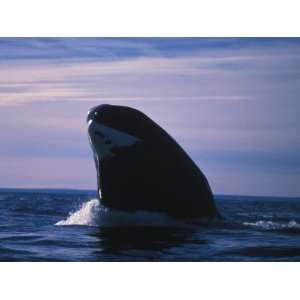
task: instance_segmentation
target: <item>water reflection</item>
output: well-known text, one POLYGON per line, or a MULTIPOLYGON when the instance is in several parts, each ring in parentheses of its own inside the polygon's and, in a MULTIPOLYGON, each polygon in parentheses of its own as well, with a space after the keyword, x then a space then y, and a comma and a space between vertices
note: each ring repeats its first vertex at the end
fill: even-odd
MULTIPOLYGON (((195 243, 193 236, 194 230, 190 229, 148 227, 122 227, 118 228, 102 228, 92 234, 98 238, 98 250, 93 252, 97 259, 101 261, 106 260, 130 261, 161 260, 162 256, 166 258, 168 254, 172 255, 170 250, 176 248, 176 252, 177 256, 181 248, 188 243, 195 243)), ((197 244, 203 244, 207 241, 197 239, 197 244)))

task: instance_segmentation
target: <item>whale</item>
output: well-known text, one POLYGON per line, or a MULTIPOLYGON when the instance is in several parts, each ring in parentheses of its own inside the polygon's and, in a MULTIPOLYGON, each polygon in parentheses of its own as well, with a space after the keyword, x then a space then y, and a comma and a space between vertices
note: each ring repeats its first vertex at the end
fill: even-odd
POLYGON ((97 176, 97 190, 101 204, 106 208, 129 212, 143 211, 164 213, 172 217, 186 219, 202 218, 211 219, 219 216, 208 180, 196 164, 170 134, 141 111, 131 107, 107 104, 103 104, 88 110, 87 118, 88 136, 94 158, 97 176))

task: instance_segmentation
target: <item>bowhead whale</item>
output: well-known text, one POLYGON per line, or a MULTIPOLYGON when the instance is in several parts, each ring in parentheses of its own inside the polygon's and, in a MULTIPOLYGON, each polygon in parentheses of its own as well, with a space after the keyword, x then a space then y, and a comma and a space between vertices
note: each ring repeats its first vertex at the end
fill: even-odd
POLYGON ((97 173, 98 190, 102 205, 109 208, 131 212, 141 210, 153 212, 162 212, 174 217, 187 218, 212 218, 218 215, 209 183, 204 175, 188 155, 168 133, 143 113, 135 109, 129 107, 104 104, 91 109, 87 116, 89 140, 93 151, 97 173))

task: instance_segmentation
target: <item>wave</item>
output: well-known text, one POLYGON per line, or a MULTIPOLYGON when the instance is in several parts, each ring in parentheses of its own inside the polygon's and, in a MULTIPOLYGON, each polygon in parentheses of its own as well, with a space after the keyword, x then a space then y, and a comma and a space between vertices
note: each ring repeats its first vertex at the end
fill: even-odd
POLYGON ((76 211, 71 213, 67 219, 59 221, 55 225, 65 226, 66 225, 76 225, 99 226, 104 227, 127 226, 148 226, 152 227, 175 226, 183 226, 184 222, 173 218, 163 213, 141 211, 131 212, 125 212, 107 208, 103 207, 98 199, 92 199, 87 202, 83 203, 81 207, 76 211))
POLYGON ((293 220, 283 223, 270 221, 260 220, 256 222, 243 222, 243 226, 244 225, 259 229, 268 230, 284 231, 291 232, 300 232, 300 224, 293 220))

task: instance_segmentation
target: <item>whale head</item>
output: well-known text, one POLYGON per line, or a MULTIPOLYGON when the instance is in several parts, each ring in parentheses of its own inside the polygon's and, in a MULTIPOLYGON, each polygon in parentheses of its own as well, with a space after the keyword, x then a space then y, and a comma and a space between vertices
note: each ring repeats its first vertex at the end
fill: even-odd
MULTIPOLYGON (((104 183, 106 179, 112 176, 113 170, 120 173, 121 161, 126 159, 128 163, 134 164, 139 161, 137 153, 133 156, 128 155, 135 149, 140 148, 136 145, 142 145, 146 141, 150 141, 153 134, 154 123, 148 117, 138 110, 128 107, 103 104, 89 110, 87 115, 88 133, 90 144, 93 151, 97 174, 99 195, 103 202, 105 202, 104 194, 108 187, 104 183)), ((116 184, 116 178, 111 179, 111 186, 116 184)), ((130 170, 127 170, 129 175, 130 170)))
POLYGON ((140 210, 165 212, 170 215, 181 216, 199 216, 210 217, 216 215, 216 210, 209 185, 204 175, 197 166, 171 136, 156 123, 143 113, 133 108, 105 104, 90 109, 87 116, 89 142, 93 151, 97 175, 99 197, 103 205, 120 210, 133 211, 140 210))
MULTIPOLYGON (((138 142, 141 139, 135 135, 138 133, 134 130, 135 126, 132 119, 128 115, 128 113, 124 113, 124 108, 108 105, 100 105, 89 110, 87 118, 89 139, 96 159, 98 162, 109 159, 115 155, 114 151, 119 148, 132 146, 138 142)), ((139 127, 137 123, 135 127, 139 127)))

